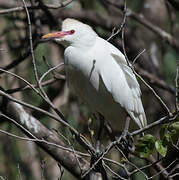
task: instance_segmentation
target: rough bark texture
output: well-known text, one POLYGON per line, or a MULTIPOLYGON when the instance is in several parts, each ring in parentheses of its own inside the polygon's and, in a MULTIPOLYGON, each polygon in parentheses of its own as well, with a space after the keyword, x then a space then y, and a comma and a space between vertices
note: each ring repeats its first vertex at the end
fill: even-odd
MULTIPOLYGON (((16 121, 17 123, 21 125, 36 137, 36 138, 65 147, 67 147, 64 142, 60 140, 58 136, 48 129, 36 119, 27 113, 22 106, 16 103, 12 102, 8 102, 7 106, 7 110, 5 114, 16 121)), ((49 154, 58 162, 68 170, 75 176, 79 179, 82 172, 83 173, 89 169, 89 163, 84 159, 78 155, 63 149, 57 148, 56 146, 45 144, 47 143, 41 142, 37 142, 38 145, 45 151, 49 154)), ((26 135, 32 138, 34 138, 26 132, 25 133, 26 135)), ((89 175, 88 175, 83 179, 89 179, 89 175)))

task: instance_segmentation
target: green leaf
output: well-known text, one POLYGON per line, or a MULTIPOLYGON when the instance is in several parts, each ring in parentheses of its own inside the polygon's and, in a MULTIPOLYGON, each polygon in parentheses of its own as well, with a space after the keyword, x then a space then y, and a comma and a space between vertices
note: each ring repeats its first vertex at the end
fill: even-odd
POLYGON ((165 133, 167 129, 167 125, 162 125, 160 131, 160 139, 162 139, 163 138, 165 133))
POLYGON ((88 123, 89 125, 92 124, 93 119, 91 117, 88 119, 88 123))
POLYGON ((169 130, 175 130, 178 134, 179 132, 179 122, 175 122, 173 123, 169 126, 169 130))
POLYGON ((162 141, 160 140, 159 140, 155 142, 155 146, 160 155, 162 155, 164 158, 166 156, 167 150, 167 146, 164 146, 162 141))
POLYGON ((138 140, 138 144, 137 144, 135 149, 135 153, 141 157, 142 158, 148 157, 153 151, 155 146, 155 141, 154 137, 150 134, 148 134, 142 137, 138 140))
POLYGON ((165 133, 165 134, 163 138, 162 144, 165 146, 168 146, 170 142, 170 133, 169 132, 165 133))
POLYGON ((90 130, 90 133, 93 138, 94 135, 94 130, 90 130))
POLYGON ((176 143, 178 139, 179 133, 179 122, 177 122, 179 121, 175 122, 169 125, 168 130, 168 131, 170 135, 170 137, 174 143, 176 143))
POLYGON ((126 163, 127 162, 126 158, 122 157, 120 161, 122 164, 126 163))

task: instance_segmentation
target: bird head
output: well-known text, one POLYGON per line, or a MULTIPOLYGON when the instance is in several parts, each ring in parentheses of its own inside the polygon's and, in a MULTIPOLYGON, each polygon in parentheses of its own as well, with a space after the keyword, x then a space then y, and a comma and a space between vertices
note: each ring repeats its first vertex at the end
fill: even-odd
POLYGON ((55 40, 56 42, 61 44, 65 46, 73 46, 77 47, 82 46, 80 47, 92 46, 94 43, 96 39, 97 34, 95 32, 90 26, 79 21, 74 19, 68 18, 62 22, 62 29, 61 31, 49 33, 41 37, 44 39, 55 40))

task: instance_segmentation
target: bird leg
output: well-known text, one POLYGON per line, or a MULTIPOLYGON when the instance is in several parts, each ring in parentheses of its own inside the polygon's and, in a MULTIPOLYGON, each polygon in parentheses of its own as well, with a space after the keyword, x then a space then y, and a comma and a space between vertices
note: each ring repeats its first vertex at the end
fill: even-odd
POLYGON ((133 138, 129 132, 128 129, 129 129, 130 121, 131 118, 127 115, 125 125, 124 130, 121 135, 121 139, 122 147, 125 149, 131 149, 132 151, 133 147, 133 142, 134 142, 133 138))
POLYGON ((104 127, 104 117, 99 113, 96 115, 95 113, 95 117, 98 119, 100 124, 99 123, 99 128, 97 133, 96 148, 96 153, 91 155, 90 167, 92 167, 95 162, 96 164, 96 161, 99 161, 95 166, 93 170, 97 172, 101 173, 102 177, 103 180, 108 180, 107 173, 103 165, 103 159, 101 157, 102 153, 101 153, 99 148, 100 144, 101 135, 104 127), (100 160, 98 159, 101 158, 100 160))
POLYGON ((98 112, 98 116, 97 116, 99 120, 100 123, 98 131, 96 145, 96 150, 98 154, 100 152, 99 148, 100 144, 100 141, 102 133, 104 126, 104 117, 99 113, 98 112))
POLYGON ((129 127, 130 123, 130 118, 127 114, 125 125, 124 130, 125 133, 128 132, 129 127))

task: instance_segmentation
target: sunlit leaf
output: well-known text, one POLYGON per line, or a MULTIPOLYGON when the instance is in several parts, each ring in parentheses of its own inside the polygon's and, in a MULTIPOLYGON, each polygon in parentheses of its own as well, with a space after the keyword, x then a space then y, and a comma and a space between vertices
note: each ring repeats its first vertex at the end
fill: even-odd
POLYGON ((92 136, 94 136, 94 130, 90 130, 91 137, 92 136))
POLYGON ((92 122, 92 118, 89 118, 88 121, 89 124, 93 123, 92 122))
POLYGON ((155 140, 153 136, 149 134, 146 135, 142 137, 138 140, 138 144, 136 146, 135 153, 137 154, 142 158, 148 157, 153 151, 155 146, 155 140))
POLYGON ((170 130, 175 130, 178 134, 179 132, 179 122, 176 122, 172 123, 169 127, 170 130))
POLYGON ((155 144, 156 149, 159 153, 161 155, 164 157, 166 156, 167 150, 167 146, 164 146, 162 141, 160 140, 156 141, 155 144))

